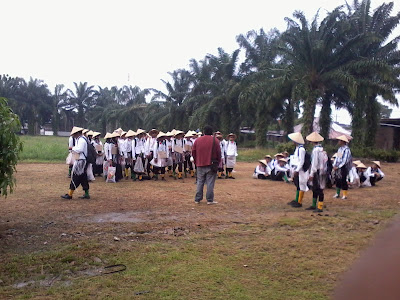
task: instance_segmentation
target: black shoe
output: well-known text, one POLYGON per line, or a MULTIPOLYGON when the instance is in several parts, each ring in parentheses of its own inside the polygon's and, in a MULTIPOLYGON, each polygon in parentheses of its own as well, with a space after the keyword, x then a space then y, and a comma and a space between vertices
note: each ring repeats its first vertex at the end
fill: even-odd
POLYGON ((316 209, 312 212, 316 213, 320 213, 324 211, 321 209, 317 209, 319 208, 316 209))
POLYGON ((311 206, 305 209, 306 210, 314 210, 317 208, 315 206, 311 206))
POLYGON ((82 196, 78 198, 81 199, 90 199, 90 197, 88 194, 87 196, 85 195, 82 196))
POLYGON ((163 176, 161 179, 162 181, 166 181, 166 180, 163 176))
POLYGON ((233 177, 229 177, 229 179, 235 179, 235 177, 231 176, 233 177))
POLYGON ((62 194, 61 198, 66 199, 72 199, 72 196, 71 196, 67 194, 63 195, 62 194))
POLYGON ((298 202, 296 200, 293 200, 287 203, 289 205, 294 205, 292 204, 296 203, 298 202))
POLYGON ((302 207, 302 204, 301 204, 297 202, 296 202, 291 205, 291 206, 295 208, 299 208, 302 207))

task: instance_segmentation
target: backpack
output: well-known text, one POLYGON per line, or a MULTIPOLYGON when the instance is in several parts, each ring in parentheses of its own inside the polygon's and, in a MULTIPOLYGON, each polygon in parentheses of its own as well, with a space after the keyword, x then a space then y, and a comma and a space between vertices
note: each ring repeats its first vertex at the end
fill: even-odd
POLYGON ((96 164, 97 152, 95 148, 92 143, 89 142, 88 139, 85 138, 87 144, 87 148, 88 156, 87 154, 86 159, 87 163, 92 164, 96 164))
POLYGON ((303 167, 303 171, 307 172, 310 167, 311 163, 311 155, 310 153, 306 151, 305 154, 304 163, 302 169, 303 167))
POLYGON ((328 173, 328 163, 329 159, 327 154, 326 151, 321 151, 319 152, 318 153, 318 160, 319 164, 318 168, 319 172, 320 175, 324 175, 328 173))

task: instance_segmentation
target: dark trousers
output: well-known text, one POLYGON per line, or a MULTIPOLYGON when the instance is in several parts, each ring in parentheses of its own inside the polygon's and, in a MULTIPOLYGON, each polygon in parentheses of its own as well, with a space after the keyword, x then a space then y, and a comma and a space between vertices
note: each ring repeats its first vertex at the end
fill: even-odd
POLYGON ((82 185, 83 190, 89 190, 89 185, 87 177, 86 168, 82 175, 77 175, 74 173, 73 172, 72 177, 70 185, 70 189, 73 190, 74 190, 80 186, 78 185, 82 185))
POLYGON ((176 167, 178 167, 178 172, 182 172, 183 170, 183 163, 174 163, 173 166, 173 170, 175 173, 176 167))
POLYGON ((276 181, 283 181, 283 180, 285 174, 287 177, 287 173, 282 171, 278 171, 273 177, 272 179, 276 181))
POLYGON ((370 177, 370 182, 372 186, 375 186, 376 182, 377 182, 383 179, 383 177, 376 178, 375 175, 374 177, 370 177))
POLYGON ((341 178, 340 179, 336 181, 336 187, 341 189, 344 190, 348 190, 348 184, 346 179, 348 174, 347 168, 344 165, 341 169, 340 167, 341 178))
POLYGON ((93 166, 93 173, 94 175, 98 175, 100 176, 103 172, 103 165, 99 165, 95 164, 93 166))
POLYGON ((257 177, 259 179, 267 179, 267 177, 266 176, 262 174, 258 174, 257 177))
POLYGON ((314 174, 313 181, 312 191, 313 193, 313 198, 318 200, 319 202, 323 202, 324 198, 324 193, 322 189, 321 190, 319 180, 319 176, 318 174, 314 174))

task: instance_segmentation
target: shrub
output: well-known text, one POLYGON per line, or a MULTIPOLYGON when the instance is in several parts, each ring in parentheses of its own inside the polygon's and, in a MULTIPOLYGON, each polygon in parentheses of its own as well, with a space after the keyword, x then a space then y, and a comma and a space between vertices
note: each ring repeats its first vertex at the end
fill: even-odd
POLYGON ((352 148, 352 156, 354 157, 375 160, 390 162, 397 162, 400 156, 400 152, 395 150, 387 150, 372 148, 352 148))
POLYGON ((277 152, 281 153, 285 151, 289 152, 291 155, 294 152, 295 148, 295 147, 294 143, 290 141, 290 142, 285 143, 281 143, 276 146, 276 148, 277 152))

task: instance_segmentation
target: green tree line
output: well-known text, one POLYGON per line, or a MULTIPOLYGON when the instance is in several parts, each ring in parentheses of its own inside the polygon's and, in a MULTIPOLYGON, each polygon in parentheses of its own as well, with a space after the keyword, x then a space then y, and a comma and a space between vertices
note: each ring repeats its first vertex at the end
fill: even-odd
POLYGON ((129 86, 105 88, 90 85, 86 82, 74 83, 74 89, 67 89, 60 83, 52 92, 43 81, 31 78, 28 82, 21 78, 4 75, 0 77, 0 96, 8 98, 14 111, 27 126, 29 134, 37 134, 41 125, 51 123, 54 132, 67 131, 74 125, 88 127, 105 132, 118 127, 129 128, 157 128, 165 131, 174 128, 183 130, 194 129, 209 124, 225 133, 231 132, 239 133, 241 127, 255 128, 257 146, 266 145, 266 132, 270 129, 282 129, 286 132, 292 132, 295 122, 303 122, 303 134, 311 132, 317 104, 321 106, 320 120, 321 134, 328 137, 331 120, 331 106, 347 109, 352 118, 354 143, 360 146, 373 146, 382 107, 377 100, 381 99, 388 104, 398 105, 395 95, 399 90, 400 52, 398 48, 399 37, 391 37, 392 32, 400 23, 400 12, 393 14, 393 2, 384 3, 372 10, 370 0, 354 1, 350 4, 341 5, 321 18, 318 13, 309 21, 301 11, 294 11, 292 18, 286 18, 287 26, 285 31, 258 29, 237 36, 238 49, 229 54, 220 47, 216 55, 207 54, 202 60, 191 59, 188 69, 178 69, 168 73, 170 79, 164 82, 166 92, 151 88, 143 89, 137 86, 129 86), (244 53, 245 60, 240 64, 239 57, 240 50, 244 53), (146 101, 146 97, 150 97, 152 101, 146 101), (303 117, 297 119, 301 111, 303 117))

